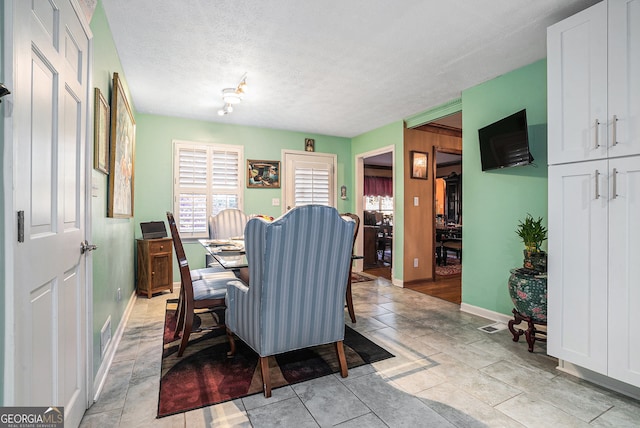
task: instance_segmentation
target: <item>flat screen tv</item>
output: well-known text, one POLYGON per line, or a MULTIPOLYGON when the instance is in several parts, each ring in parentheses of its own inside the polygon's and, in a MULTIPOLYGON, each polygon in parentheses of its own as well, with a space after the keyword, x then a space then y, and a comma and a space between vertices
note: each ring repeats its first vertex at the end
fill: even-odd
POLYGON ((533 162, 533 158, 529 149, 527 125, 526 110, 522 110, 478 130, 482 170, 484 171, 509 167, 527 165, 533 162))

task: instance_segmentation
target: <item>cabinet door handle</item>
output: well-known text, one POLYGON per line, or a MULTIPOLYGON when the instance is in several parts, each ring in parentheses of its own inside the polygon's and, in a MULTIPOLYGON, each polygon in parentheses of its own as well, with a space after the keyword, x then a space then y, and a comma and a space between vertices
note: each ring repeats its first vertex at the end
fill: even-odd
POLYGON ((617 122, 618 120, 617 115, 613 115, 612 122, 612 138, 613 142, 612 145, 615 146, 618 144, 617 139, 617 122))
POLYGON ((596 168, 595 173, 595 199, 599 199, 600 196, 599 191, 599 176, 600 174, 598 170, 596 168))
POLYGON ((598 149, 600 147, 599 142, 599 127, 600 123, 598 119, 595 119, 595 127, 594 125, 595 132, 595 136, 594 141, 595 139, 595 144, 594 149, 598 149))
POLYGON ((612 175, 612 191, 613 195, 612 199, 616 199, 617 195, 618 197, 617 190, 617 175, 618 173, 617 168, 613 168, 612 175))

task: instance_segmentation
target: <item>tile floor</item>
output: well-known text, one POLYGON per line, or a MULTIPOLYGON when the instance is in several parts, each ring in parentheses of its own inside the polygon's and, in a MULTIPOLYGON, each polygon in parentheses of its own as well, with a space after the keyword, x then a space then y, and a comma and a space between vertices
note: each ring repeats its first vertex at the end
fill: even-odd
POLYGON ((544 343, 537 343, 533 354, 528 352, 526 342, 513 343, 507 330, 488 335, 476 329, 492 322, 460 311, 457 305, 410 290, 393 286, 384 279, 371 282, 355 283, 353 289, 357 323, 353 327, 397 356, 390 359, 351 370, 346 379, 333 375, 274 390, 270 400, 258 395, 156 420, 165 300, 177 296, 168 294, 150 299, 138 298, 99 400, 85 414, 81 427, 310 427, 325 426, 355 427, 640 427, 640 402, 615 393, 557 371, 555 359, 546 356, 544 343))

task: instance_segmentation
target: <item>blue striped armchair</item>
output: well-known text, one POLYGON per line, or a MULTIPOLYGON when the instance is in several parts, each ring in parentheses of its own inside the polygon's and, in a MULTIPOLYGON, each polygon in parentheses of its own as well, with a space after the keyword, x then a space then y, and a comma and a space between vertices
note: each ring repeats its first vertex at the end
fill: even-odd
POLYGON ((228 283, 227 298, 226 323, 231 346, 231 355, 235 352, 233 333, 259 354, 265 397, 271 397, 271 387, 268 368, 268 357, 289 351, 324 344, 335 343, 341 374, 344 378, 348 374, 342 342, 344 337, 344 302, 351 257, 355 222, 351 219, 343 219, 334 208, 317 205, 296 207, 271 223, 257 217, 250 219, 245 227, 245 246, 249 267, 250 286, 238 281, 228 283))

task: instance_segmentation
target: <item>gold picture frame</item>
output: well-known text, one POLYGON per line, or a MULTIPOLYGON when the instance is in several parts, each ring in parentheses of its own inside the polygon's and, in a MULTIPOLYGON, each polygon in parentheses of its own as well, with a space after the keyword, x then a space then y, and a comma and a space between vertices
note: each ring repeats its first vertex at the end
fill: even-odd
POLYGON ((134 168, 135 146, 135 120, 118 74, 114 72, 111 107, 110 163, 108 217, 121 218, 133 218, 134 198, 134 168))
POLYGON ((428 180, 428 153, 424 152, 416 151, 411 151, 411 163, 410 161, 411 169, 411 179, 419 179, 428 180))
POLYGON ((247 160, 247 188, 280 188, 280 161, 251 160, 247 160))
POLYGON ((109 146, 110 108, 107 102, 99 88, 95 88, 94 93, 94 169, 98 170, 105 174, 109 174, 109 146))

